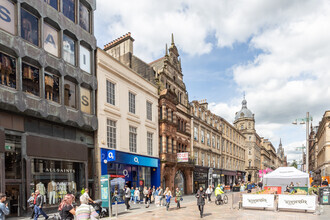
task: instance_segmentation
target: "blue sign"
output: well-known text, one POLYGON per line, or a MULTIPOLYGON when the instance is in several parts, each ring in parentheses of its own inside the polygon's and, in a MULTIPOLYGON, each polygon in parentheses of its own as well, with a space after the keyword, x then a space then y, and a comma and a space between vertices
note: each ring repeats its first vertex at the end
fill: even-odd
POLYGON ((128 153, 126 153, 114 150, 101 149, 101 161, 105 160, 120 163, 132 165, 142 166, 151 167, 158 167, 158 158, 154 158, 137 155, 128 153))

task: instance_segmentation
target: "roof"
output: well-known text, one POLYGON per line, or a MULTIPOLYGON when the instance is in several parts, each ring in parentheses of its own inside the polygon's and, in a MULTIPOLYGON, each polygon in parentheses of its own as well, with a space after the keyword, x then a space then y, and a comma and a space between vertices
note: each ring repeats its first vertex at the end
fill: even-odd
POLYGON ((253 114, 247 107, 247 100, 246 102, 245 97, 242 102, 242 109, 238 112, 237 112, 235 116, 235 120, 238 120, 240 118, 252 118, 253 120, 254 116, 253 114))
POLYGON ((279 167, 274 171, 265 175, 264 177, 265 179, 269 178, 284 179, 289 178, 293 179, 298 178, 308 178, 309 176, 308 174, 299 170, 294 167, 279 167))

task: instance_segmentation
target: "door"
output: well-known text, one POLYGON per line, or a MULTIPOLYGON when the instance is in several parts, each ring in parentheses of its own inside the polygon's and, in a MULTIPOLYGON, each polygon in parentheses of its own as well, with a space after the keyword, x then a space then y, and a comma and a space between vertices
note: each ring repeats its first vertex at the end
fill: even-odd
POLYGON ((174 183, 174 190, 176 190, 176 188, 180 188, 179 189, 184 195, 185 191, 185 182, 183 173, 180 171, 178 171, 175 176, 174 183))
POLYGON ((8 206, 10 210, 10 214, 9 216, 15 217, 20 216, 21 201, 20 192, 20 188, 21 188, 19 184, 13 184, 7 183, 6 186, 6 191, 8 206))

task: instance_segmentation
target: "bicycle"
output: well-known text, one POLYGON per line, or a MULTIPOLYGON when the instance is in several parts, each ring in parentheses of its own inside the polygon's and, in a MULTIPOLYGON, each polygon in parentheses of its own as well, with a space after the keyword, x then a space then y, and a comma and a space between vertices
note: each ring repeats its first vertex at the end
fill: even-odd
POLYGON ((216 206, 217 205, 228 204, 228 196, 227 195, 223 195, 221 199, 220 195, 218 195, 216 200, 215 201, 216 206))

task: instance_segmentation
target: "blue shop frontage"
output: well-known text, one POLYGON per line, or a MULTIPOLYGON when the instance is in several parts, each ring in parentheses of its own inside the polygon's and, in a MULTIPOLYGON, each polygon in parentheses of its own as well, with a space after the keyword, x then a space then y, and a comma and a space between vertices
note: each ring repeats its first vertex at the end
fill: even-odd
POLYGON ((156 187, 160 186, 160 162, 159 158, 150 157, 134 154, 132 154, 115 150, 105 149, 101 148, 101 175, 109 175, 110 179, 110 191, 112 196, 115 192, 119 195, 119 200, 122 200, 124 193, 124 186, 127 185, 130 187, 139 188, 141 193, 144 186, 151 187, 155 186, 156 187))

